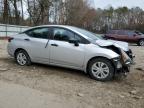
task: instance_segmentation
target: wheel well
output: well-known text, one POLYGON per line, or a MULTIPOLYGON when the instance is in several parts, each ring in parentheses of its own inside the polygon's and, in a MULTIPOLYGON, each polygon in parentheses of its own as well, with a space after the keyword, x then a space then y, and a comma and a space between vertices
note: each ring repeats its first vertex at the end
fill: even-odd
POLYGON ((144 40, 144 38, 140 38, 142 39, 139 39, 139 41, 142 40, 144 40))
POLYGON ((21 50, 22 50, 26 51, 24 49, 20 48, 19 48, 15 50, 14 57, 16 57, 16 53, 21 50))
POLYGON ((99 56, 97 56, 92 58, 87 62, 87 66, 86 70, 88 73, 88 67, 90 62, 94 59, 98 58, 102 58, 110 61, 113 66, 114 66, 114 65, 111 59, 109 59, 105 57, 99 56))

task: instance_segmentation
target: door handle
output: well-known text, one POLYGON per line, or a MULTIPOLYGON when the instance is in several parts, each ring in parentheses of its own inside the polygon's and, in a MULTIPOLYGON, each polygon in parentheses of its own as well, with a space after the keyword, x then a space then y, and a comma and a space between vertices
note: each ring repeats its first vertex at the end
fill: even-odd
POLYGON ((58 46, 57 44, 51 44, 51 46, 59 47, 58 46))
POLYGON ((30 39, 29 39, 25 39, 23 40, 30 41, 30 39))

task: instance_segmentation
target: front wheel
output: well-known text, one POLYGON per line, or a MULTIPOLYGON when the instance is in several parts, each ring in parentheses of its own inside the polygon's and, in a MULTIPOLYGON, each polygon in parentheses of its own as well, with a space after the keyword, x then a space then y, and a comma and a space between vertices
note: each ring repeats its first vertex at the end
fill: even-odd
POLYGON ((88 66, 88 72, 93 79, 100 81, 107 81, 112 79, 114 75, 114 67, 111 62, 111 61, 104 58, 96 58, 92 60, 91 60, 88 66))
POLYGON ((141 39, 138 43, 139 46, 144 46, 144 39, 141 39))
POLYGON ((17 52, 16 53, 15 59, 18 64, 22 66, 28 65, 27 66, 31 64, 31 61, 29 56, 26 51, 22 50, 21 50, 17 52))

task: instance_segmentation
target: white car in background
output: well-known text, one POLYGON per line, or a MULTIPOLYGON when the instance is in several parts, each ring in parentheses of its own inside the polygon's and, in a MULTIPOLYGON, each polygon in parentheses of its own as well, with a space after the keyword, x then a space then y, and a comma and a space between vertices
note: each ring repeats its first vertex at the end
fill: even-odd
POLYGON ((128 46, 128 43, 125 42, 115 41, 106 40, 102 39, 98 36, 93 33, 86 30, 71 26, 61 25, 45 25, 43 26, 39 26, 31 28, 23 32, 9 38, 8 49, 8 53, 13 57, 14 57, 17 63, 22 66, 26 65, 30 65, 32 62, 52 65, 65 67, 75 69, 81 70, 89 74, 94 79, 101 81, 105 81, 110 80, 117 75, 121 73, 125 73, 129 72, 130 65, 132 60, 132 53, 128 46))

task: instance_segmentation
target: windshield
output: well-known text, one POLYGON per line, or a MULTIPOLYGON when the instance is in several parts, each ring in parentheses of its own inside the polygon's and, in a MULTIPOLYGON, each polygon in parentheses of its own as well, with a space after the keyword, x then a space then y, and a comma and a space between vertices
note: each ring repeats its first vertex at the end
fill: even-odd
POLYGON ((93 34, 98 38, 104 40, 105 40, 104 37, 104 35, 100 34, 93 34))
POLYGON ((136 34, 141 35, 142 35, 142 33, 138 31, 135 31, 136 34))
POLYGON ((103 37, 102 36, 91 32, 80 28, 75 27, 71 27, 72 29, 77 31, 86 36, 89 41, 95 41, 93 40, 103 39, 103 37))

